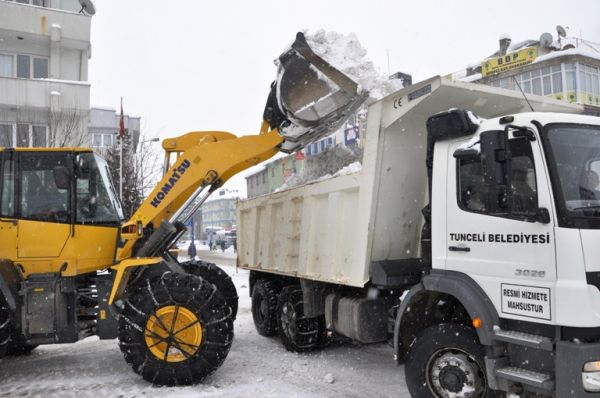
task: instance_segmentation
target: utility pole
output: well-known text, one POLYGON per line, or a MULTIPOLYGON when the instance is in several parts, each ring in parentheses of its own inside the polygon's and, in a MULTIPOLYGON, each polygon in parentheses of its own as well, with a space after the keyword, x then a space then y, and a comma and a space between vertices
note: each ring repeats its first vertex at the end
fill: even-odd
POLYGON ((125 133, 125 126, 123 110, 123 100, 121 96, 121 109, 119 125, 120 150, 120 154, 119 183, 119 194, 122 204, 123 202, 123 144, 125 133))

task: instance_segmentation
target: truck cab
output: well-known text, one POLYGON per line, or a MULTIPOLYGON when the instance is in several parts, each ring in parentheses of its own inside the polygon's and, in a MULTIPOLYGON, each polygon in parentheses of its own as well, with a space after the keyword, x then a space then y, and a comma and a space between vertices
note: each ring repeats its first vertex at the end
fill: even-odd
MULTIPOLYGON (((556 396, 585 396, 598 391, 600 348, 600 254, 597 243, 600 236, 600 190, 598 177, 600 170, 600 118, 589 116, 531 112, 480 121, 468 111, 461 117, 476 130, 473 134, 435 143, 431 196, 432 257, 430 278, 448 278, 445 283, 451 290, 472 288, 491 306, 464 304, 475 323, 481 340, 490 342, 485 360, 493 387, 508 391, 515 383, 537 392, 556 391, 556 396), (504 342, 506 351, 494 352, 498 342, 504 342)), ((431 127, 446 125, 448 135, 457 134, 451 126, 462 111, 452 110, 431 118, 431 127)))

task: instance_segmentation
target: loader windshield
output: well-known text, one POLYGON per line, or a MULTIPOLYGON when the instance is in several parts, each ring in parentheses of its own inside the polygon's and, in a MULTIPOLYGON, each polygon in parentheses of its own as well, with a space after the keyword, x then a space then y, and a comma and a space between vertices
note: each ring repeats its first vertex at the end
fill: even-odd
POLYGON ((548 155, 549 166, 554 191, 560 226, 576 228, 600 229, 600 126, 586 125, 549 125, 543 135, 545 148, 548 155))

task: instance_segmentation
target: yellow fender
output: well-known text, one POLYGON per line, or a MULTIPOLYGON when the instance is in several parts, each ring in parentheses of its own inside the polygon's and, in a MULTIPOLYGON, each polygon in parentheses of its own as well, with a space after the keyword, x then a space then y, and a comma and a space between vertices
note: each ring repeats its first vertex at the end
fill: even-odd
POLYGON ((139 257, 137 258, 131 258, 123 260, 118 264, 111 267, 111 269, 116 271, 116 275, 114 280, 109 299, 108 304, 112 305, 117 298, 121 296, 125 289, 132 270, 136 267, 156 264, 162 261, 162 258, 158 257, 139 257))

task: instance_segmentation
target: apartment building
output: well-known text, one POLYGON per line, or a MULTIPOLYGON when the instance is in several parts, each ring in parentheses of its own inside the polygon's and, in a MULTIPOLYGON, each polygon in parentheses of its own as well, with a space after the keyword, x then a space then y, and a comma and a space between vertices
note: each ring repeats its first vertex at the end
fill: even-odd
POLYGON ((89 145, 88 128, 90 104, 90 85, 88 81, 88 61, 91 56, 90 31, 91 17, 80 13, 81 6, 77 0, 0 0, 0 146, 29 147, 89 145))

